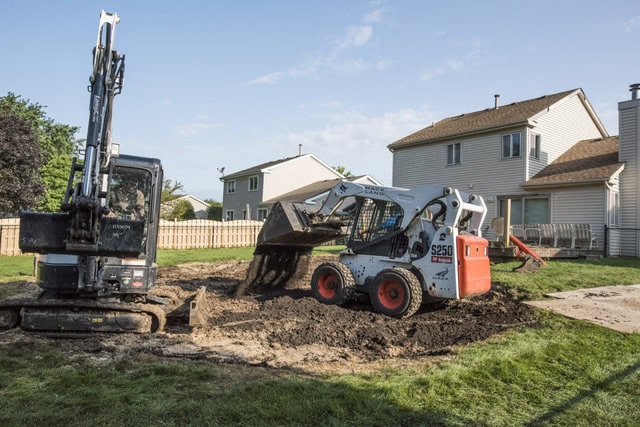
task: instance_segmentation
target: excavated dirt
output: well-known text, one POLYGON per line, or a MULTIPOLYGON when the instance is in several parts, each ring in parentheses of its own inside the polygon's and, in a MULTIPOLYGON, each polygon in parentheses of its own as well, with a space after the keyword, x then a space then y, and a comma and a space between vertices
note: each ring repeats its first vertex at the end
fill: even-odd
MULTIPOLYGON (((184 298, 193 295, 203 285, 207 290, 207 304, 203 307, 208 315, 207 327, 190 328, 180 319, 171 320, 163 333, 149 335, 115 334, 76 339, 46 338, 15 330, 0 333, 0 352, 6 346, 31 346, 35 349, 57 349, 68 354, 71 359, 78 358, 96 363, 110 363, 114 360, 134 357, 206 359, 210 361, 301 369, 307 371, 340 371, 365 370, 386 363, 396 364, 427 357, 451 355, 458 346, 479 341, 518 325, 535 325, 535 312, 508 293, 504 288, 496 287, 483 296, 461 301, 454 301, 435 307, 426 306, 409 319, 393 319, 373 312, 366 295, 346 307, 323 305, 312 298, 309 283, 311 271, 322 262, 336 259, 330 256, 314 257, 305 261, 309 263, 309 270, 289 279, 283 287, 262 289, 248 288, 240 298, 234 296, 246 275, 250 261, 240 261, 188 264, 160 269, 157 290, 159 294, 173 292, 184 298)), ((33 284, 24 284, 33 291, 33 284)))

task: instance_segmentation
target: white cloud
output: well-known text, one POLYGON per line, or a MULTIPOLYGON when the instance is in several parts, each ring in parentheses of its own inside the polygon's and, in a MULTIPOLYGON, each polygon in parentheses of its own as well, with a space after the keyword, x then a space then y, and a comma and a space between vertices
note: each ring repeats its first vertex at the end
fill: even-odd
MULTIPOLYGON (((471 61, 475 61, 482 55, 486 53, 486 52, 480 49, 473 49, 464 55, 459 57, 448 58, 439 65, 433 68, 423 72, 420 76, 420 80, 425 81, 430 81, 438 77, 446 74, 450 72, 456 72, 464 69, 467 63, 471 61)), ((476 40, 472 42, 472 47, 481 47, 481 43, 476 40)))
POLYGON ((207 116, 203 115, 198 115, 189 123, 179 126, 175 128, 175 132, 178 136, 185 137, 190 137, 201 134, 205 133, 214 128, 224 127, 223 123, 214 123, 209 121, 207 116))
POLYGON ((364 15, 360 24, 349 26, 335 41, 326 53, 310 54, 305 62, 282 71, 271 72, 248 81, 248 85, 265 84, 274 84, 285 78, 299 78, 312 76, 327 70, 340 73, 353 74, 368 70, 381 70, 389 66, 390 62, 382 60, 372 61, 359 58, 340 58, 350 51, 366 46, 372 38, 374 33, 374 24, 382 22, 383 12, 382 8, 374 8, 364 15))
POLYGON ((391 162, 392 156, 386 147, 391 143, 432 123, 436 118, 435 114, 427 105, 419 108, 407 108, 382 114, 378 116, 369 116, 357 110, 337 110, 328 115, 328 124, 320 129, 301 132, 285 132, 271 137, 267 143, 271 146, 274 152, 291 152, 292 148, 302 144, 303 153, 312 153, 332 166, 342 165, 355 174, 370 174, 387 185, 391 185, 391 162))
POLYGON ((622 26, 625 33, 630 33, 640 29, 640 16, 637 16, 627 21, 623 22, 622 26))

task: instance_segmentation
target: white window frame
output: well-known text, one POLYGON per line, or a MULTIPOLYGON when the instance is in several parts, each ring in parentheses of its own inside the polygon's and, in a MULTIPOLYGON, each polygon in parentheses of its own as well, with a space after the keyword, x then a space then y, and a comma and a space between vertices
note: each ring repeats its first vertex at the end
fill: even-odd
POLYGON ((259 176, 257 175, 253 176, 250 176, 248 182, 248 190, 249 192, 258 191, 259 187, 259 176), (255 182, 255 186, 251 184, 255 182))
POLYGON ((225 186, 226 194, 232 194, 236 193, 236 180, 229 180, 225 182, 225 186))
POLYGON ((233 221, 234 219, 234 210, 227 210, 225 213, 225 220, 228 221, 233 221))
POLYGON ((514 133, 506 134, 502 135, 501 140, 501 153, 503 159, 512 158, 517 158, 521 157, 522 153, 522 136, 521 132, 512 132, 514 133), (517 145, 518 149, 518 154, 516 155, 513 154, 515 150, 514 149, 515 145, 514 140, 514 135, 518 135, 518 141, 517 145), (507 140, 508 137, 508 144, 509 149, 508 154, 505 150, 505 144, 507 140))
POLYGON ((258 221, 262 221, 265 220, 268 215, 268 209, 266 208, 258 208, 256 214, 256 218, 258 221), (262 212, 262 216, 261 214, 262 212))
POLYGON ((548 208, 547 213, 547 219, 549 224, 551 220, 551 195, 545 195, 541 194, 539 195, 531 195, 523 196, 525 195, 513 196, 498 196, 497 211, 498 215, 504 217, 504 213, 501 208, 503 201, 508 198, 511 199, 512 207, 512 215, 514 203, 520 204, 519 211, 520 209, 521 217, 518 219, 512 219, 511 224, 527 224, 526 220, 527 214, 526 205, 526 201, 531 200, 539 200, 546 199, 548 208))
POLYGON ((616 227, 620 226, 620 196, 619 192, 609 191, 609 226, 616 227))
POLYGON ((541 135, 539 134, 531 134, 530 137, 529 154, 529 158, 538 160, 540 159, 541 145, 541 135))
POLYGON ((457 165, 461 164, 461 143, 456 143, 448 144, 446 149, 447 149, 446 157, 448 166, 457 165), (457 150, 457 156, 455 155, 457 150))

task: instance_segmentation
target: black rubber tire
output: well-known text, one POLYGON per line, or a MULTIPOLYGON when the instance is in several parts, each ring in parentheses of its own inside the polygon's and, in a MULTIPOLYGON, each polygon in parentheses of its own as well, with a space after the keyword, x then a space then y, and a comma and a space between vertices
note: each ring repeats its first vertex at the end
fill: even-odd
POLYGON ((419 309, 422 302, 422 289, 419 280, 411 271, 407 270, 394 268, 385 270, 377 274, 369 293, 371 302, 375 311, 391 317, 402 318, 410 317, 419 309))
POLYGON ((316 268, 312 276, 311 283, 312 295, 319 301, 324 304, 337 305, 343 305, 352 300, 355 295, 355 280, 349 268, 341 263, 328 262, 320 265, 316 268))

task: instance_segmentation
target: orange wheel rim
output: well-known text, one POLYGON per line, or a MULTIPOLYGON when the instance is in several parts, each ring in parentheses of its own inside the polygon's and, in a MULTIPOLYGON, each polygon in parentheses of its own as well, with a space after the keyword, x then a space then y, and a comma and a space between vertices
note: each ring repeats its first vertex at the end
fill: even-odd
POLYGON ((405 299, 405 291, 402 285, 398 281, 392 280, 384 280, 378 288, 378 298, 380 302, 385 308, 390 309, 396 309, 401 306, 405 299))
POLYGON ((321 275, 318 281, 318 290, 320 294, 323 298, 330 299, 335 297, 337 291, 338 285, 338 279, 336 275, 332 273, 326 273, 321 275))

